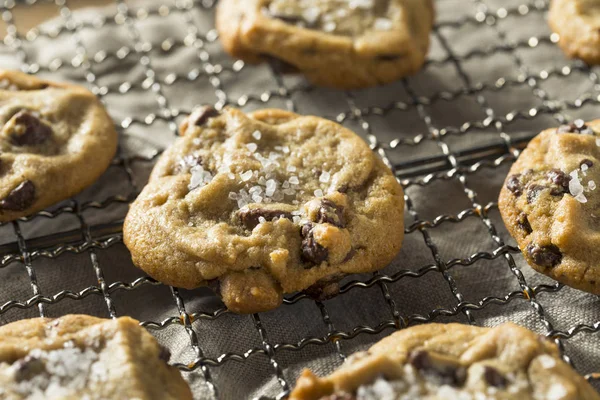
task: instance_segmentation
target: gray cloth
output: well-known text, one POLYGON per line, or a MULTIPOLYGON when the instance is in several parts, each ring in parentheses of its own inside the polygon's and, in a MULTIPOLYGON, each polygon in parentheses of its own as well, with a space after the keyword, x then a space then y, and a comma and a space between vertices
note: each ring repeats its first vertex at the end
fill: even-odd
MULTIPOLYGON (((596 94, 597 76, 578 63, 566 60, 558 48, 544 39, 537 43, 529 37, 548 38, 550 33, 538 3, 516 10, 524 1, 487 0, 483 3, 460 0, 438 0, 438 28, 432 38, 431 62, 417 76, 384 87, 348 92, 319 88, 305 91, 302 77, 287 76, 279 81, 268 65, 246 66, 223 53, 213 26, 214 11, 203 9, 199 0, 188 10, 186 1, 168 2, 159 10, 159 1, 144 1, 144 9, 131 7, 130 18, 115 17, 116 7, 74 13, 68 29, 51 39, 46 34, 0 47, 0 66, 38 70, 41 77, 78 82, 99 92, 121 132, 120 153, 128 162, 113 165, 98 182, 70 201, 51 208, 63 211, 53 218, 42 216, 17 224, 26 239, 50 236, 51 242, 27 242, 40 292, 46 298, 45 315, 54 317, 73 312, 109 317, 108 308, 97 287, 93 251, 108 285, 115 313, 165 325, 160 329, 150 323, 151 332, 172 350, 174 363, 188 364, 198 357, 179 318, 177 304, 168 286, 143 284, 128 287, 144 274, 133 266, 126 248, 112 230, 127 213, 126 201, 114 201, 138 192, 146 180, 153 162, 143 161, 173 141, 176 123, 196 104, 228 103, 246 110, 268 107, 292 108, 300 113, 336 118, 369 141, 376 136, 404 181, 413 208, 405 210, 407 229, 418 219, 426 232, 411 228, 400 255, 381 273, 394 279, 361 286, 355 281, 372 282, 374 275, 346 277, 347 291, 323 304, 332 325, 328 326, 318 303, 304 298, 259 316, 211 315, 223 305, 206 289, 179 292, 187 311, 196 317, 192 326, 219 399, 278 397, 283 391, 274 371, 291 387, 303 367, 325 375, 341 364, 343 356, 364 348, 393 331, 393 324, 457 321, 487 327, 511 320, 547 335, 545 321, 563 333, 581 324, 592 325, 600 320, 598 297, 566 287, 552 291, 552 281, 528 268, 521 255, 500 244, 513 244, 493 204, 482 216, 468 211, 495 201, 511 162, 504 145, 558 124, 561 118, 593 118, 598 109, 595 100, 582 107, 573 100, 596 94), (83 221, 92 227, 93 245, 64 248, 56 233, 73 231, 67 242, 81 246, 80 221, 71 206, 81 205, 83 221), (498 166, 491 162, 471 166, 473 157, 464 150, 493 145, 498 166), (532 302, 526 299, 519 284, 541 288, 532 302), (448 154, 457 154, 464 168, 453 170, 448 154), (38 246, 61 250, 57 254, 37 254, 38 246), (433 167, 442 168, 435 179, 422 175, 433 167), (508 250, 516 263, 513 271, 502 253, 508 250), (330 330, 335 332, 342 355, 327 335, 330 330), (440 215, 459 217, 460 222, 435 220, 440 215), (543 112, 544 106, 565 107, 557 113, 543 112), (492 260, 481 258, 500 248, 501 254, 492 260), (263 344, 257 328, 259 320, 268 344, 263 344), (543 73, 571 66, 561 74, 543 73), (439 271, 450 264, 446 276, 439 271)), ((0 225, 0 254, 4 257, 0 275, 0 324, 40 315, 36 305, 20 309, 5 302, 24 302, 32 297, 32 288, 17 247, 13 224, 0 225)), ((580 333, 562 343, 579 372, 585 374, 600 370, 598 334, 580 333)), ((197 399, 214 397, 200 368, 186 375, 197 399)), ((42 33, 65 25, 66 20, 59 19, 43 26, 42 33)))

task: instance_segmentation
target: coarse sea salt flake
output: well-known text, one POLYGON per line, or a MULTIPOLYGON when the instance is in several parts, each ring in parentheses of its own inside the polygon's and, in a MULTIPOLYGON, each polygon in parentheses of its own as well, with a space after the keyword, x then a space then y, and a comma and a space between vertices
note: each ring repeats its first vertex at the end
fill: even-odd
POLYGON ((314 191, 314 195, 317 197, 322 197, 324 195, 322 190, 320 189, 318 189, 314 191))
POLYGON ((252 153, 254 153, 257 149, 257 144, 255 143, 248 143, 246 146, 248 150, 252 153))
POLYGON ((326 171, 323 171, 320 176, 319 179, 320 182, 324 183, 328 183, 330 180, 330 173, 326 171))
POLYGON ((286 169, 288 173, 289 172, 294 172, 296 171, 296 167, 291 165, 288 165, 286 169))
POLYGON ((377 18, 374 23, 374 29, 380 31, 387 31, 392 29, 393 25, 393 24, 391 20, 386 18, 377 18))
POLYGON ((591 190, 595 190, 597 186, 596 185, 595 181, 591 180, 588 183, 588 188, 591 190))
POLYGON ((302 18, 310 24, 314 24, 318 19, 320 15, 320 11, 318 7, 309 7, 302 12, 302 18))
POLYGON ((600 147, 600 138, 596 138, 596 145, 600 147))
POLYGON ((257 130, 252 133, 253 138, 257 139, 255 140, 260 140, 262 136, 261 132, 257 130))
POLYGON ((554 367, 556 364, 555 360, 550 356, 545 354, 538 356, 538 359, 543 368, 549 369, 550 368, 554 367))
POLYGON ((588 200, 587 200, 586 196, 582 193, 578 194, 580 195, 575 196, 575 199, 581 203, 587 203, 588 200))
POLYGON ((333 32, 336 28, 336 23, 331 21, 326 23, 323 26, 323 30, 326 32, 333 32))
POLYGON ((263 197, 255 193, 255 194, 252 195, 252 197, 253 201, 257 203, 261 203, 263 199, 263 197))
POLYGON ((581 165, 581 170, 584 172, 588 170, 588 165, 584 163, 584 164, 581 165))
POLYGON ((229 199, 233 200, 237 200, 238 198, 238 194, 234 192, 229 192, 228 196, 229 198, 229 199))
POLYGON ((292 221, 293 219, 293 223, 297 224, 300 223, 301 219, 301 217, 299 216, 293 216, 292 221))
POLYGON ((259 216, 258 220, 260 224, 261 223, 265 223, 267 222, 265 218, 263 216, 259 216))
POLYGON ((247 181, 252 178, 253 174, 254 173, 250 170, 246 170, 248 171, 243 172, 240 176, 243 181, 247 181))
POLYGON ((294 184, 299 184, 299 179, 297 178, 299 177, 293 176, 289 178, 289 183, 294 184))

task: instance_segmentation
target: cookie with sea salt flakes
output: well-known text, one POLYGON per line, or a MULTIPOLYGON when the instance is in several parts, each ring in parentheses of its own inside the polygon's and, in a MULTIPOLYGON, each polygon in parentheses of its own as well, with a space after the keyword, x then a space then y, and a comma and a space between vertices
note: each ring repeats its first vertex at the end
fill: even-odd
POLYGON ((307 370, 303 372, 288 400, 513 400, 599 400, 600 396, 588 382, 561 359, 557 345, 527 329, 511 323, 489 328, 457 324, 438 324, 434 323, 403 329, 381 340, 367 351, 352 354, 340 368, 327 377, 320 378, 307 370))
POLYGON ((559 35, 559 45, 568 56, 581 59, 590 64, 596 64, 600 63, 600 1, 596 0, 553 0, 551 3, 548 20, 552 30, 559 35))
POLYGON ((56 319, 40 318, 22 320, 0 327, 0 398, 9 400, 42 399, 78 399, 101 400, 109 399, 180 400, 192 399, 191 391, 178 370, 167 364, 170 355, 169 351, 158 344, 152 335, 131 318, 103 319, 85 315, 68 315, 56 319))
POLYGON ((536 270, 572 287, 600 295, 600 191, 596 188, 600 181, 600 119, 585 124, 581 119, 572 124, 546 130, 542 132, 531 141, 510 170, 499 198, 499 208, 503 219, 510 233, 516 240, 528 263, 536 270))
POLYGON ((75 85, 51 82, 19 72, 0 70, 0 222, 10 221, 31 214, 77 193, 95 181, 108 167, 116 151, 117 135, 112 121, 99 101, 90 91, 75 85))
POLYGON ((216 23, 222 45, 230 54, 247 62, 255 63, 273 58, 284 62, 285 69, 297 69, 306 75, 308 79, 317 84, 344 89, 365 87, 388 83, 418 71, 423 64, 429 48, 429 37, 434 18, 433 0, 221 0, 217 7, 216 23))
POLYGON ((385 267, 399 251, 403 237, 403 191, 393 174, 357 135, 336 123, 321 118, 272 109, 257 111, 247 115, 236 109, 228 108, 220 113, 211 108, 201 108, 188 117, 181 126, 182 136, 160 157, 146 186, 131 207, 124 224, 124 241, 131 252, 133 263, 159 281, 179 287, 192 288, 207 284, 215 288, 230 311, 248 313, 272 309, 282 303, 282 294, 305 290, 313 296, 323 298, 337 294, 337 281, 346 274, 370 272, 385 267))

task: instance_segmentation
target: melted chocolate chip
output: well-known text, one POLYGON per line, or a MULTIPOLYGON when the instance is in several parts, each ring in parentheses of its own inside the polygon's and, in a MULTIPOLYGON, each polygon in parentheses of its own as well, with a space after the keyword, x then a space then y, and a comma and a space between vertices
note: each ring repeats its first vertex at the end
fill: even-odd
POLYGON ((302 259, 306 262, 318 265, 327 260, 328 256, 328 249, 319 244, 314 238, 313 229, 312 224, 305 224, 302 228, 301 233, 304 238, 301 245, 302 259))
POLYGON ((343 214, 343 207, 327 199, 322 199, 319 209, 317 213, 317 223, 329 223, 337 227, 344 228, 345 226, 345 222, 343 214))
POLYGON ((594 165, 592 161, 588 159, 581 160, 580 167, 584 165, 585 165, 589 168, 590 168, 594 165))
POLYGON ((45 365, 43 361, 36 357, 28 355, 22 359, 16 361, 13 365, 15 372, 15 380, 18 382, 29 380, 34 376, 45 371, 45 365))
POLYGON ((214 291, 216 295, 221 296, 221 287, 220 280, 218 279, 210 279, 212 280, 208 280, 207 283, 208 287, 214 291))
POLYGON ((171 353, 169 349, 166 347, 162 345, 160 345, 159 359, 164 360, 162 361, 167 362, 169 361, 171 357, 171 353))
POLYGON ((380 55, 376 56, 377 60, 384 61, 396 61, 402 58, 404 56, 401 54, 382 54, 380 55))
POLYGON ((348 184, 344 184, 336 190, 339 192, 342 193, 347 193, 349 189, 349 185, 348 184))
POLYGON ((506 185, 507 189, 511 191, 515 196, 520 196, 522 193, 522 185, 520 181, 521 174, 515 174, 508 178, 507 182, 506 180, 506 185))
POLYGON ((190 116, 190 123, 196 126, 201 126, 205 124, 208 120, 210 118, 220 115, 220 112, 215 109, 214 107, 210 106, 203 106, 193 112, 190 116))
POLYGON ((490 386, 495 387, 502 388, 507 386, 508 381, 499 371, 494 368, 490 366, 484 366, 484 372, 483 376, 486 381, 490 386))
POLYGON ((334 297, 338 294, 340 289, 339 285, 339 281, 343 278, 343 274, 338 274, 321 279, 303 291, 313 299, 318 300, 326 300, 334 297))
POLYGON ((267 221, 271 221, 277 218, 284 218, 292 220, 292 216, 289 212, 285 212, 280 210, 270 210, 266 209, 256 208, 248 209, 246 208, 239 211, 238 215, 242 224, 247 228, 251 230, 259 224, 259 218, 262 217, 267 221))
POLYGON ((527 191, 527 202, 530 203, 534 202, 537 198, 542 190, 546 189, 546 187, 541 185, 533 184, 528 186, 527 191))
POLYGON ((52 128, 44 123, 37 117, 27 110, 22 110, 13 116, 15 126, 13 131, 10 134, 11 143, 17 146, 30 146, 44 143, 52 134, 52 128))
POLYGON ((23 211, 30 207, 33 203, 35 199, 35 185, 30 181, 28 180, 23 182, 10 192, 7 197, 0 201, 0 210, 19 211, 23 211))
POLYGON ((527 251, 535 263, 540 266, 549 268, 558 265, 562 260, 562 254, 559 248, 555 245, 548 245, 542 246, 532 243, 527 246, 527 251))
POLYGON ((525 234, 529 234, 532 233, 532 229, 526 214, 522 212, 517 218, 517 223, 518 227, 527 233, 525 234))
POLYGON ((305 21, 301 18, 297 16, 280 14, 270 14, 272 18, 277 19, 289 24, 298 24, 303 22, 305 21))
POLYGON ((586 135, 594 135, 595 133, 590 127, 585 124, 583 120, 579 119, 573 122, 573 123, 565 125, 561 125, 561 126, 557 128, 557 133, 561 134, 566 133, 578 133, 586 135))
POLYGON ((553 169, 547 172, 547 177, 550 182, 552 186, 550 194, 554 196, 560 196, 565 193, 569 192, 569 184, 571 177, 564 172, 559 169, 553 169))
POLYGON ((466 379, 466 372, 465 368, 459 365, 446 362, 441 362, 432 358, 428 352, 423 350, 419 350, 410 354, 409 363, 417 370, 426 375, 433 376, 438 379, 444 384, 448 384, 457 387, 462 386, 466 379))

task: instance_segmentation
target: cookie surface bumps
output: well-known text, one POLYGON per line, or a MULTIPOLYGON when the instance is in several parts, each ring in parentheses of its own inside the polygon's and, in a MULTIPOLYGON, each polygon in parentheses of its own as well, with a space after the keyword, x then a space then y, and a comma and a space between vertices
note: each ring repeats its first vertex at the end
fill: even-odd
POLYGON ((151 400, 168 399, 177 400, 193 399, 190 390, 177 369, 167 364, 169 353, 136 321, 127 317, 110 320, 83 315, 68 315, 57 319, 37 318, 19 321, 0 327, 0 398, 13 400, 28 399, 140 399, 151 400))
POLYGON ((224 0, 219 2, 217 10, 217 28, 224 47, 231 54, 248 62, 257 62, 272 58, 282 61, 284 65, 301 71, 316 84, 341 88, 357 88, 387 83, 416 72, 422 66, 429 47, 429 36, 434 20, 433 2, 429 0, 366 0, 342 2, 330 0, 224 0))
POLYGON ((290 396, 290 400, 369 400, 394 399, 429 400, 455 399, 474 400, 480 399, 497 400, 521 399, 526 400, 560 399, 565 400, 599 400, 600 396, 582 377, 560 358, 559 350, 553 342, 522 327, 509 323, 493 328, 485 328, 456 324, 438 324, 434 323, 401 330, 383 339, 368 350, 351 355, 340 368, 327 377, 319 378, 307 369, 303 372, 290 396))
POLYGON ((0 70, 0 222, 8 221, 31 214, 77 193, 97 179, 109 165, 116 151, 117 137, 112 121, 96 97, 84 88, 73 85, 49 82, 20 72, 0 70))
POLYGON ((596 64, 600 63, 600 2, 596 0, 552 0, 549 15, 549 23, 553 31, 559 34, 559 45, 568 56, 572 57, 579 58, 590 64, 596 64))
POLYGON ((393 174, 359 137, 336 123, 317 117, 303 116, 280 110, 262 110, 247 115, 235 109, 228 108, 218 115, 214 110, 203 108, 191 114, 181 126, 182 136, 159 159, 145 188, 131 207, 124 224, 124 240, 136 265, 158 280, 177 287, 192 288, 208 284, 218 291, 229 310, 246 313, 272 309, 281 303, 283 294, 307 289, 317 298, 336 294, 336 282, 346 274, 375 271, 387 265, 399 251, 403 237, 403 192, 393 174))
POLYGON ((600 190, 596 188, 600 181, 600 120, 585 123, 580 119, 573 123, 543 131, 531 141, 510 170, 499 197, 499 209, 510 234, 514 237, 528 263, 539 272, 543 273, 560 282, 578 289, 600 294, 600 214, 600 190))

